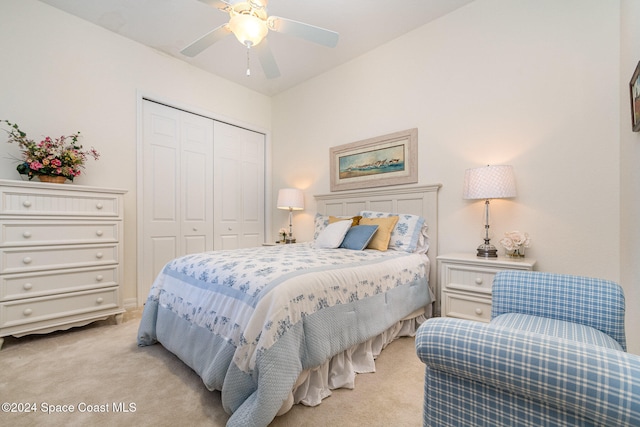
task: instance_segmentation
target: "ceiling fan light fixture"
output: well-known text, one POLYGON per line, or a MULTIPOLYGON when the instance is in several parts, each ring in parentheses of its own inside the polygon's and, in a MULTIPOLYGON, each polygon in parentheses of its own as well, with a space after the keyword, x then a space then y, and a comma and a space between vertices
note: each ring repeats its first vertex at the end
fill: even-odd
POLYGON ((246 46, 254 46, 260 43, 268 33, 268 28, 265 21, 251 14, 235 14, 230 18, 229 27, 240 43, 246 46))

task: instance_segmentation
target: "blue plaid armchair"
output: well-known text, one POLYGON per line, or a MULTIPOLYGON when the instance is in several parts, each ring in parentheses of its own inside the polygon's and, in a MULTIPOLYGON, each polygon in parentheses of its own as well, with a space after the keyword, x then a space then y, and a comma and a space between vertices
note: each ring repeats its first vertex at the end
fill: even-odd
POLYGON ((450 318, 433 318, 422 324, 416 335, 416 348, 419 358, 426 364, 424 394, 423 426, 640 426, 640 357, 626 353, 624 322, 625 301, 622 290, 616 283, 598 279, 538 272, 503 271, 496 275, 492 290, 492 319, 489 324, 450 318))

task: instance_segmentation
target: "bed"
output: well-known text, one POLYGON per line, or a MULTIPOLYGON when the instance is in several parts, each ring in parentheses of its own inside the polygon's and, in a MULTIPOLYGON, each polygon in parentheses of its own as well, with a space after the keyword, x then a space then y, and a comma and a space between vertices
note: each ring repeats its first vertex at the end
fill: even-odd
POLYGON ((437 252, 437 194, 439 185, 397 189, 337 193, 315 196, 317 209, 313 242, 193 254, 171 260, 155 280, 145 305, 138 333, 138 345, 143 346, 160 343, 195 371, 209 390, 220 390, 225 411, 231 415, 227 426, 265 426, 296 403, 316 406, 337 387, 353 388, 355 372, 372 372, 375 368, 374 359, 386 345, 398 336, 411 335, 426 318, 438 312, 435 266, 430 265, 437 252))

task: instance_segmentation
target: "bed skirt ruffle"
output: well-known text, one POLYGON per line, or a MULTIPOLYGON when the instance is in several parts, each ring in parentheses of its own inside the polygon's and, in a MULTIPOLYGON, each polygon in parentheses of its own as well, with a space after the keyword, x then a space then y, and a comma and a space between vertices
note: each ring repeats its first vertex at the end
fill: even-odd
POLYGON ((342 388, 354 389, 356 373, 370 373, 375 372, 375 360, 386 346, 399 337, 414 336, 419 326, 431 316, 432 305, 428 305, 426 314, 424 310, 419 310, 419 314, 413 314, 400 321, 379 335, 365 342, 352 347, 334 356, 318 367, 306 370, 301 373, 289 397, 283 404, 277 416, 287 413, 294 404, 302 404, 308 406, 317 406, 326 398, 331 395, 331 390, 342 388))

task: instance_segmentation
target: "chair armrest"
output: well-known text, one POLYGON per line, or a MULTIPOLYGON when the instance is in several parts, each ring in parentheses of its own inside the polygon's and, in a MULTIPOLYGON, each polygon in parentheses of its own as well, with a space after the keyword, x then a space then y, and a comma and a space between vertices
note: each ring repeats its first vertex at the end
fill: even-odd
POLYGON ((504 313, 518 313, 561 320, 590 326, 607 334, 617 341, 626 350, 624 319, 625 315, 625 300, 622 288, 615 282, 600 279, 542 272, 520 271, 501 271, 496 274, 492 289, 492 319, 504 313))
POLYGON ((481 383, 498 390, 565 410, 603 425, 640 425, 640 357, 623 352, 568 340, 489 324, 450 318, 432 318, 421 325, 416 334, 416 348, 418 356, 427 366, 427 376, 430 369, 440 371, 452 376, 481 383))

